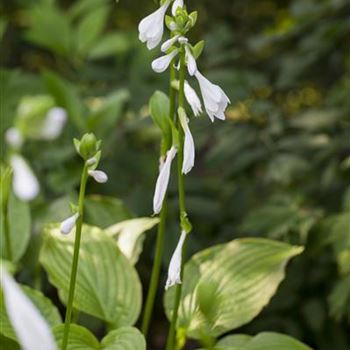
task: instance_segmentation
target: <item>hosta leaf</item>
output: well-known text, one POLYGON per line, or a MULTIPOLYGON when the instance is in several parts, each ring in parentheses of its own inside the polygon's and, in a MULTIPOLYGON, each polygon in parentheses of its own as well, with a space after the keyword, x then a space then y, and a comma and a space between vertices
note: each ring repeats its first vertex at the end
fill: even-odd
MULTIPOLYGON (((200 339, 203 335, 215 337, 250 322, 268 303, 272 296, 276 293, 279 283, 283 280, 285 267, 289 259, 301 253, 304 248, 266 239, 255 238, 257 239, 238 239, 225 244, 215 246, 198 253, 185 265, 183 287, 179 313, 178 327, 190 337, 200 339)), ((165 295, 165 305, 167 316, 171 318, 175 288, 170 288, 165 295)))
MULTIPOLYGON (((31 288, 26 286, 22 286, 23 291, 30 299, 40 312, 44 318, 48 323, 52 327, 57 325, 62 322, 60 315, 56 307, 52 304, 51 300, 47 298, 40 292, 31 288)), ((0 333, 6 337, 16 342, 17 338, 9 320, 6 311, 4 304, 3 296, 1 294, 0 299, 0 333)))
MULTIPOLYGON (((70 328, 68 346, 68 350, 146 350, 146 345, 145 340, 142 334, 134 327, 122 327, 108 333, 102 340, 101 345, 92 333, 84 327, 72 324, 70 328)), ((54 334, 59 345, 61 344, 64 330, 64 324, 54 328, 54 334)))
MULTIPOLYGON (((73 307, 104 320, 115 327, 133 324, 138 317, 141 305, 141 285, 136 271, 118 248, 114 240, 99 228, 85 225, 83 228, 75 295, 73 307)), ((68 293, 74 242, 74 232, 67 236, 61 235, 57 226, 50 226, 45 231, 45 237, 40 256, 40 262, 48 273, 51 283, 59 289, 61 300, 66 301, 68 293)))
POLYGON ((139 218, 123 221, 107 228, 108 235, 115 236, 119 248, 132 264, 136 264, 137 261, 142 250, 142 248, 144 237, 143 233, 148 230, 152 228, 159 222, 159 218, 149 218, 139 218))
POLYGON ((270 332, 264 332, 252 337, 245 335, 234 335, 228 336, 219 341, 215 347, 215 350, 311 350, 311 348, 291 337, 281 334, 270 332))
MULTIPOLYGON (((9 199, 9 206, 8 210, 9 222, 9 227, 11 242, 11 249, 12 261, 16 262, 21 258, 25 251, 29 242, 31 229, 31 222, 30 211, 29 207, 27 203, 23 202, 17 198, 11 193, 9 199)), ((0 228, 1 254, 1 258, 8 259, 9 255, 6 249, 5 240, 5 236, 3 228, 3 218, 1 214, 0 219, 0 228)))

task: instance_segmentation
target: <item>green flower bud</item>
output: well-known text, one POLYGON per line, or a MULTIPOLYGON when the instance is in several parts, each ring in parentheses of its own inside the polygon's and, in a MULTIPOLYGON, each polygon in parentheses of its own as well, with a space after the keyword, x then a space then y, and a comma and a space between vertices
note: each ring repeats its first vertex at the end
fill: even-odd
POLYGON ((88 134, 84 134, 80 141, 76 139, 74 139, 74 144, 78 153, 79 153, 84 160, 87 160, 95 156, 97 152, 98 152, 100 147, 101 141, 97 141, 96 136, 92 133, 86 133, 88 134))

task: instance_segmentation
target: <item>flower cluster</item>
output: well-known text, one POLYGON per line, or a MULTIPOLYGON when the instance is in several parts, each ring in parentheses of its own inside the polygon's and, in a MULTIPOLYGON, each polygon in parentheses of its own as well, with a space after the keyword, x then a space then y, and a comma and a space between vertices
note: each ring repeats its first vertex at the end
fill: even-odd
MULTIPOLYGON (((198 69, 197 60, 201 54, 205 43, 201 41, 194 45, 191 45, 186 35, 194 26, 197 20, 197 12, 188 13, 183 0, 161 0, 159 9, 139 22, 139 39, 151 50, 158 46, 162 41, 165 24, 170 32, 170 38, 162 43, 160 48, 163 54, 152 62, 152 69, 157 73, 165 72, 171 65, 180 71, 180 81, 175 80, 171 81, 171 86, 182 94, 190 106, 194 116, 199 116, 203 111, 203 107, 212 122, 216 119, 225 120, 225 111, 230 101, 222 89, 208 80, 198 69), (190 77, 194 77, 197 81, 201 92, 202 100, 184 76, 186 69, 190 77), (171 6, 171 16, 166 13, 171 6)), ((182 174, 188 174, 194 166, 195 156, 195 146, 189 125, 190 120, 187 116, 183 103, 179 104, 177 111, 177 128, 174 133, 173 128, 176 128, 173 121, 169 121, 172 131, 172 146, 161 156, 159 174, 156 184, 153 202, 154 215, 160 213, 169 182, 172 162, 178 152, 183 151, 182 174), (180 139, 175 139, 180 128, 184 137, 180 139), (179 145, 179 141, 184 143, 179 145)), ((182 232, 178 247, 173 256, 169 269, 169 275, 167 283, 167 287, 180 282, 180 274, 181 248, 185 240, 186 233, 190 232, 190 225, 186 213, 181 213, 182 217, 181 224, 182 232)))
MULTIPOLYGON (((108 177, 106 173, 100 170, 96 170, 100 160, 101 156, 101 149, 100 151, 101 141, 97 141, 97 140, 94 134, 88 133, 83 136, 81 140, 74 139, 74 143, 77 153, 83 158, 85 163, 84 172, 89 176, 93 178, 96 182, 100 183, 104 183, 108 181, 108 177)), ((62 234, 68 234, 72 231, 81 215, 79 211, 79 207, 71 203, 71 209, 73 214, 62 222, 60 226, 60 230, 62 234)))

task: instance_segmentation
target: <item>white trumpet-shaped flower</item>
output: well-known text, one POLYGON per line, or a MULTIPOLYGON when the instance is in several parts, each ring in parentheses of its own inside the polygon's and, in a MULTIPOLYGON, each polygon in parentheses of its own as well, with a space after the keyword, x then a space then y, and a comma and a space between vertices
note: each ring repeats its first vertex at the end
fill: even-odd
POLYGON ((57 350, 54 338, 48 324, 39 311, 33 304, 30 299, 26 296, 11 276, 2 267, 0 277, 0 283, 2 287, 7 315, 15 332, 22 349, 25 350, 57 350))
POLYGON ((66 110, 60 107, 54 107, 49 110, 46 117, 45 121, 41 130, 41 137, 47 140, 53 140, 57 138, 61 134, 67 119, 67 115, 66 110))
POLYGON ((100 170, 88 170, 88 175, 94 178, 95 181, 99 183, 106 183, 108 181, 108 177, 106 173, 100 170))
POLYGON ((79 217, 79 213, 75 213, 75 214, 63 221, 60 226, 60 231, 61 233, 66 235, 70 233, 73 229, 74 228, 79 217))
POLYGON ((156 47, 160 42, 162 38, 164 30, 164 20, 165 14, 169 6, 171 1, 167 0, 159 9, 148 16, 141 21, 138 28, 139 30, 139 38, 141 42, 146 42, 148 49, 150 50, 156 47))
POLYGON ((224 121, 225 117, 224 113, 230 101, 226 94, 224 92, 219 86, 212 83, 207 79, 197 70, 195 76, 199 83, 204 103, 205 108, 208 115, 213 123, 215 117, 224 121))
POLYGON ((6 142, 11 146, 15 148, 20 148, 24 142, 23 137, 20 131, 16 127, 12 127, 6 130, 5 136, 6 142))
POLYGON ((186 115, 184 110, 180 108, 179 111, 179 118, 182 129, 183 128, 185 136, 184 137, 183 163, 182 168, 182 174, 186 174, 190 172, 194 165, 195 157, 195 147, 193 138, 190 129, 188 125, 189 121, 186 115))
POLYGON ((182 231, 181 235, 176 248, 172 256, 169 266, 168 271, 168 275, 165 287, 166 290, 172 286, 176 284, 181 284, 181 272, 182 252, 184 243, 187 235, 185 231, 182 231))
POLYGON ((201 102, 197 94, 187 81, 185 81, 184 90, 185 96, 187 101, 191 107, 192 110, 195 116, 199 116, 202 112, 202 107, 201 102))
POLYGON ((162 164, 156 184, 155 191, 153 199, 153 206, 154 214, 158 214, 161 210, 162 206, 168 186, 170 177, 170 173, 172 161, 176 155, 177 151, 176 147, 172 146, 167 153, 165 162, 162 164))
POLYGON ((176 49, 174 50, 168 54, 160 57, 156 59, 152 62, 152 69, 157 73, 161 73, 165 71, 169 66, 174 57, 179 53, 178 49, 176 49))
POLYGON ((176 14, 177 7, 178 9, 179 7, 182 8, 184 7, 184 1, 182 0, 175 0, 172 6, 172 15, 175 16, 176 14))
POLYGON ((178 39, 179 39, 180 35, 179 34, 167 40, 162 44, 161 49, 162 52, 166 52, 169 48, 175 44, 178 39))
POLYGON ((185 46, 185 51, 187 63, 187 66, 189 74, 192 76, 197 72, 197 66, 196 61, 189 47, 187 46, 185 46))
POLYGON ((17 154, 13 154, 10 159, 10 163, 13 170, 13 190, 17 197, 24 201, 29 201, 34 199, 38 194, 40 190, 40 186, 38 181, 32 170, 23 157, 17 154))

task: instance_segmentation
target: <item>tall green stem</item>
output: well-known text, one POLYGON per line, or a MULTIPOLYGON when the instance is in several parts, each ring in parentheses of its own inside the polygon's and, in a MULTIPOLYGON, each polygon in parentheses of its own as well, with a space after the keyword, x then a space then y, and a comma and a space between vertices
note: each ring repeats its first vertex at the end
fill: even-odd
POLYGON ((11 240, 9 223, 8 210, 8 198, 5 203, 3 205, 3 212, 4 228, 5 240, 7 255, 8 260, 11 261, 12 261, 12 256, 13 258, 12 251, 11 240))
MULTIPOLYGON (((185 193, 184 176, 182 172, 183 154, 184 133, 179 120, 177 120, 179 137, 178 158, 178 186, 179 200, 180 222, 182 221, 182 217, 186 214, 185 193)), ((175 297, 172 317, 167 339, 166 350, 174 350, 175 339, 176 327, 178 316, 178 311, 180 303, 182 288, 182 284, 177 284, 176 287, 175 297)), ((184 108, 185 100, 184 89, 186 68, 185 63, 185 54, 183 46, 180 51, 180 62, 179 85, 179 106, 184 108)), ((182 256, 181 279, 183 274, 184 248, 183 249, 182 256)))
POLYGON ((78 265, 81 236, 83 220, 84 204, 85 193, 88 176, 88 166, 85 164, 82 172, 78 205, 79 209, 79 217, 76 223, 76 228, 74 248, 72 267, 71 271, 69 292, 66 312, 64 332, 62 344, 61 350, 66 350, 68 344, 69 332, 72 315, 74 296, 78 265))
MULTIPOLYGON (((146 304, 143 316, 142 325, 141 329, 146 338, 148 333, 154 305, 157 289, 159 283, 159 279, 164 245, 165 226, 167 214, 167 198, 165 197, 162 207, 160 215, 160 222, 158 228, 156 246, 155 257, 152 269, 150 284, 147 296, 146 304)), ((170 100, 169 111, 169 115, 172 120, 175 113, 176 94, 176 90, 172 86, 172 82, 176 77, 176 70, 174 65, 175 61, 174 59, 170 68, 169 96, 170 100)))

